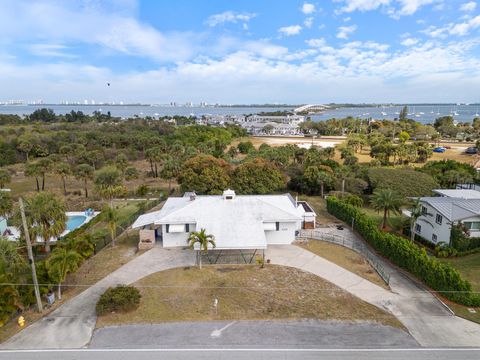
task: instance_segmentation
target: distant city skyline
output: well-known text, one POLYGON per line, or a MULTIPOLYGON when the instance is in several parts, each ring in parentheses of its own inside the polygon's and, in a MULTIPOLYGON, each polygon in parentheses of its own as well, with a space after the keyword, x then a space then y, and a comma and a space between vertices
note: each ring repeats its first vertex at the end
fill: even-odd
POLYGON ((0 15, 0 100, 19 99, 59 104, 63 101, 81 101, 167 104, 174 101, 180 104, 192 103, 247 104, 278 103, 478 103, 480 98, 480 3, 468 0, 405 0, 259 1, 247 0, 234 2, 217 0, 206 1, 190 0, 165 1, 107 0, 101 1, 83 0, 68 2, 57 0, 3 0, 0 15))

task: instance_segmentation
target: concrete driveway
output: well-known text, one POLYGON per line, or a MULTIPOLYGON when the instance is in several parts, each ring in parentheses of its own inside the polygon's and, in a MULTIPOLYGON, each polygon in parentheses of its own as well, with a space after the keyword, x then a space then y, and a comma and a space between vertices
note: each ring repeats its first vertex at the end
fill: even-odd
POLYGON ((392 313, 406 326, 410 333, 420 345, 427 347, 480 347, 480 325, 455 316, 435 297, 394 268, 385 263, 385 267, 389 267, 390 275, 390 286, 392 291, 386 290, 362 278, 327 260, 295 245, 285 245, 281 246, 269 246, 266 256, 274 264, 293 267, 315 274, 327 280, 367 302, 392 313))
POLYGON ((109 287, 119 284, 130 284, 146 276, 156 272, 179 267, 195 265, 194 251, 178 249, 164 249, 160 247, 156 247, 132 260, 80 294, 67 302, 54 311, 47 317, 36 322, 0 345, 0 349, 46 349, 69 348, 80 348, 86 346, 90 340, 96 323, 95 305, 101 294, 109 287))

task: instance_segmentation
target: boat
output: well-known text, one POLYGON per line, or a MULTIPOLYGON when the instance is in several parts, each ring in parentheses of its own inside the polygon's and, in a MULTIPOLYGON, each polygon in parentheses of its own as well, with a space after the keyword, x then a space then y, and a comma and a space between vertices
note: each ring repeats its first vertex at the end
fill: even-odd
POLYGON ((381 113, 382 116, 387 116, 387 113, 383 111, 381 113))

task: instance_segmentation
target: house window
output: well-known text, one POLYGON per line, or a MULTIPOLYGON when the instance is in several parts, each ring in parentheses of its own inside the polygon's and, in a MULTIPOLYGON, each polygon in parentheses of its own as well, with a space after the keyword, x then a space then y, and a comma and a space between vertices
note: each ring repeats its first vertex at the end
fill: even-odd
POLYGON ((441 216, 443 215, 437 214, 436 215, 436 223, 440 225, 442 224, 443 217, 441 216))
POLYGON ((422 206, 421 210, 422 208, 422 215, 427 215, 427 208, 424 206, 422 206))
POLYGON ((432 240, 435 244, 437 241, 437 235, 436 234, 432 234, 432 240))
POLYGON ((169 224, 166 224, 166 233, 169 233, 169 224))
POLYGON ((185 226, 185 230, 186 232, 190 232, 190 224, 186 224, 185 226))
POLYGON ((275 223, 276 229, 276 231, 279 231, 279 222, 277 222, 275 223))
POLYGON ((421 225, 417 224, 415 226, 415 232, 419 234, 421 233, 421 225))
POLYGON ((469 230, 480 230, 480 222, 463 222, 464 226, 469 230))

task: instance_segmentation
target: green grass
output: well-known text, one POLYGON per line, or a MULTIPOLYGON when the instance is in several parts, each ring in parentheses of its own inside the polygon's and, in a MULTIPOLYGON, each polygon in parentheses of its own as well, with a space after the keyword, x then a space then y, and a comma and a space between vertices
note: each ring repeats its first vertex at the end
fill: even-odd
POLYGON ((172 269, 156 273, 142 279, 133 284, 140 290, 142 296, 139 308, 127 313, 113 313, 98 317, 97 327, 122 324, 143 323, 158 323, 172 321, 275 319, 301 319, 310 318, 330 320, 357 321, 372 321, 391 326, 402 327, 399 321, 392 315, 359 299, 315 275, 292 268, 270 265, 263 269, 258 266, 248 265, 221 265, 217 266, 206 266, 201 270, 193 267, 172 269), (218 314, 212 305, 214 297, 218 299, 218 314))
POLYGON ((480 253, 473 254, 461 257, 442 259, 441 260, 449 263, 457 269, 459 270, 463 277, 471 283, 474 290, 476 291, 480 291, 480 253))

